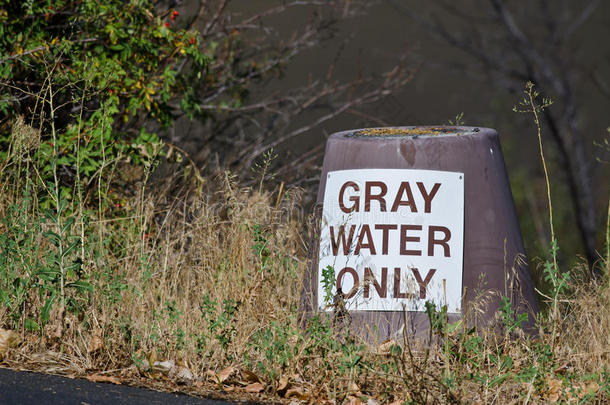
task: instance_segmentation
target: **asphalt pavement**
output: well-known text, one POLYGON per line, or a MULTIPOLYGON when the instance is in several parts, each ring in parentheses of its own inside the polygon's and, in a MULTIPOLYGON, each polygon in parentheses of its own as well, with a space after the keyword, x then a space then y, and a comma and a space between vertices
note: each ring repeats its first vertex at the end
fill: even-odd
POLYGON ((224 405, 231 404, 231 402, 191 397, 186 395, 166 393, 140 388, 103 383, 96 383, 81 379, 73 379, 57 376, 38 373, 17 371, 0 368, 0 404, 15 405, 43 405, 47 404, 58 405, 120 405, 124 404, 135 405, 224 405))

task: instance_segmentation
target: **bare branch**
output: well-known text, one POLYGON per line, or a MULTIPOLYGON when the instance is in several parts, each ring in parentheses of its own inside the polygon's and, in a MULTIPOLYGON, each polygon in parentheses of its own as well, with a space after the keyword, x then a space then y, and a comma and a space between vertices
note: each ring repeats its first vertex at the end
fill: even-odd
POLYGON ((574 21, 564 32, 564 36, 565 38, 569 37, 584 23, 590 18, 594 11, 598 8, 600 4, 600 0, 592 0, 583 10, 582 12, 574 21))
POLYGON ((523 82, 530 79, 527 74, 512 68, 508 65, 503 63, 498 59, 497 61, 492 55, 481 48, 476 46, 466 38, 462 38, 455 34, 451 33, 445 29, 443 24, 436 22, 434 23, 413 12, 406 7, 398 0, 386 0, 397 10, 406 16, 414 20, 421 26, 430 32, 438 36, 449 44, 456 47, 473 56, 483 63, 487 68, 492 69, 512 78, 523 82))

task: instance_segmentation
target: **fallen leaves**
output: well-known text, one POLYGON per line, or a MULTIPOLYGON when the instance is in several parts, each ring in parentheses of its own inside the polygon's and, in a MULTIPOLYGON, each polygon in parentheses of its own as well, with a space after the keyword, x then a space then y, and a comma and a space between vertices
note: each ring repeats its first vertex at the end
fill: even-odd
POLYGON ((283 396, 286 392, 288 389, 290 385, 290 381, 288 376, 285 375, 280 378, 276 391, 279 394, 283 396))
POLYGON ((93 353, 99 351, 103 346, 103 342, 100 336, 95 335, 91 337, 88 348, 88 353, 93 353))
POLYGON ((136 365, 137 368, 140 373, 151 378, 156 378, 159 376, 163 376, 175 381, 176 382, 182 384, 190 384, 197 381, 191 370, 183 365, 177 364, 174 360, 154 361, 154 356, 149 356, 149 360, 142 360, 140 364, 136 365), (152 361, 152 368, 150 365, 152 361))
POLYGON ((263 384, 259 382, 255 382, 257 383, 248 384, 250 385, 246 386, 245 391, 249 393, 258 393, 262 392, 265 388, 264 384, 263 384))
POLYGON ((348 391, 350 395, 358 396, 362 396, 360 389, 356 383, 353 382, 349 384, 349 386, 348 391))
POLYGON ((581 392, 578 398, 582 398, 586 395, 592 394, 596 394, 600 389, 600 387, 598 383, 594 381, 591 381, 587 383, 582 384, 581 392))
POLYGON ((545 381, 547 387, 545 399, 550 403, 562 402, 566 400, 570 403, 574 402, 576 400, 582 400, 587 395, 596 394, 600 388, 596 381, 583 382, 574 384, 571 389, 562 389, 563 385, 562 380, 551 377, 547 377, 545 381))
POLYGON ((113 383, 111 384, 121 385, 121 381, 117 378, 113 376, 96 374, 92 375, 86 376, 86 380, 97 383, 113 383))
POLYGON ((223 390, 229 392, 238 389, 252 394, 264 392, 266 386, 260 377, 255 373, 249 370, 240 370, 233 366, 229 366, 217 373, 211 370, 208 370, 207 375, 210 380, 222 386, 223 390))
POLYGON ((309 399, 309 397, 302 387, 295 387, 288 389, 285 394, 285 398, 289 398, 287 399, 294 398, 300 400, 305 400, 309 399))
POLYGON ((215 378, 218 383, 223 383, 227 381, 235 372, 237 370, 232 366, 230 366, 222 370, 217 374, 215 374, 215 378))
POLYGON ((153 364, 152 371, 163 374, 169 374, 169 373, 175 366, 175 362, 172 360, 168 360, 164 361, 155 361, 153 364))
POLYGON ((261 378, 255 373, 249 370, 245 369, 240 373, 242 373, 242 377, 245 381, 250 382, 263 382, 261 378))
MULTIPOLYGON (((191 388, 219 390, 228 395, 256 396, 257 399, 274 397, 290 403, 308 402, 312 403, 331 404, 337 402, 337 397, 330 397, 327 392, 321 391, 310 381, 298 374, 282 374, 276 381, 269 381, 250 369, 242 368, 238 365, 230 365, 221 369, 204 369, 198 377, 191 370, 193 366, 183 360, 155 360, 156 354, 141 353, 137 368, 144 377, 180 384, 188 384, 191 388)), ((553 372, 543 379, 544 383, 541 387, 528 386, 536 398, 546 403, 571 402, 595 395, 602 389, 595 381, 572 382, 566 386, 565 372, 569 371, 568 363, 552 369, 553 372)), ((346 381, 342 388, 343 396, 339 396, 341 403, 353 405, 377 405, 388 402, 388 398, 381 399, 376 397, 376 393, 359 380, 346 381)), ((112 376, 96 374, 87 377, 88 381, 121 384, 121 380, 112 376)), ((375 354, 389 353, 396 342, 389 340, 378 347, 375 354)), ((391 405, 411 401, 409 394, 402 391, 402 396, 394 397, 391 405)), ((477 399, 471 403, 484 403, 477 399)), ((136 366, 132 365, 134 372, 136 366)))
MULTIPOLYGON (((242 392, 250 394, 261 394, 267 390, 268 384, 258 375, 252 371, 247 369, 241 369, 234 366, 229 366, 217 372, 213 370, 208 370, 205 374, 209 382, 216 383, 224 392, 242 392)), ((275 388, 275 392, 283 398, 301 401, 312 399, 305 382, 297 375, 283 375, 279 380, 275 388)))
POLYGON ((362 397, 362 393, 360 389, 356 383, 352 382, 349 384, 348 391, 348 395, 346 399, 346 403, 350 405, 358 405, 363 404, 359 397, 362 397))
POLYGON ((102 330, 98 327, 94 332, 89 341, 89 343, 87 351, 89 354, 95 353, 99 351, 103 348, 104 344, 104 342, 102 338, 102 330))
POLYGON ((550 402, 557 402, 559 399, 561 394, 561 390, 562 384, 561 380, 556 379, 549 377, 546 379, 546 383, 548 388, 547 396, 547 400, 550 402))
POLYGON ((311 384, 306 383, 300 376, 296 374, 284 375, 280 377, 276 387, 276 393, 282 397, 295 400, 304 401, 310 400, 312 396, 310 392, 311 384))
POLYGON ((20 336, 16 332, 12 330, 8 330, 0 328, 0 360, 2 360, 9 349, 18 345, 20 341, 20 336))
POLYGON ((178 365, 171 368, 169 372, 169 377, 175 380, 180 383, 190 383, 194 380, 194 376, 192 372, 188 368, 178 365))

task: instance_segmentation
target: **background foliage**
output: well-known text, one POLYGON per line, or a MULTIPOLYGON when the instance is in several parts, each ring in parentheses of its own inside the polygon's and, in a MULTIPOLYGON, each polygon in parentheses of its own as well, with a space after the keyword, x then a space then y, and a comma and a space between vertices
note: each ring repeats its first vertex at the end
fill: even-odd
POLYGON ((191 111, 193 106, 186 96, 193 85, 206 79, 206 69, 213 57, 202 52, 199 46, 200 36, 196 31, 175 28, 176 10, 158 11, 149 1, 34 1, 24 2, 4 1, 0 3, 0 77, 2 81, 0 111, 2 152, 4 157, 21 146, 11 142, 11 117, 23 116, 27 123, 38 129, 37 138, 24 141, 37 144, 35 160, 41 163, 41 180, 48 181, 52 176, 52 157, 62 186, 72 190, 76 185, 76 175, 85 187, 84 197, 89 196, 87 186, 93 186, 92 177, 111 162, 116 164, 118 159, 130 159, 135 163, 141 163, 142 156, 151 155, 150 144, 158 142, 157 131, 147 131, 143 123, 156 123, 158 128, 164 128, 173 122, 172 101, 178 99, 185 111, 191 111))

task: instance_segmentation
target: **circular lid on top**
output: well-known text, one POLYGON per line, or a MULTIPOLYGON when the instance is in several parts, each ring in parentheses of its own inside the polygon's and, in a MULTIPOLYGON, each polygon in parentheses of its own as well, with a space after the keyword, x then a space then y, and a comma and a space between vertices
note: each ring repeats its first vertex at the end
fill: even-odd
POLYGON ((439 126, 407 126, 403 127, 391 127, 369 128, 359 129, 341 132, 341 136, 348 138, 393 138, 408 137, 412 138, 425 137, 450 136, 471 135, 480 132, 480 128, 476 127, 439 126))

